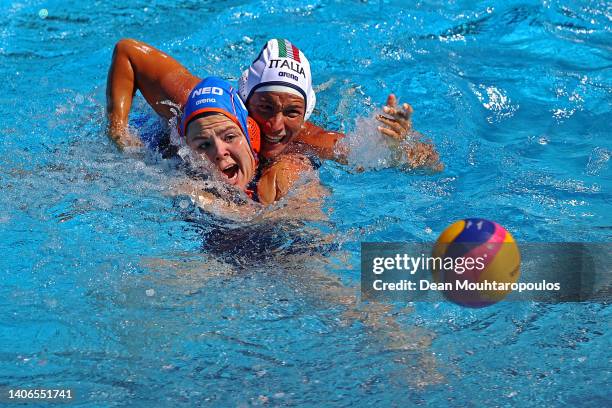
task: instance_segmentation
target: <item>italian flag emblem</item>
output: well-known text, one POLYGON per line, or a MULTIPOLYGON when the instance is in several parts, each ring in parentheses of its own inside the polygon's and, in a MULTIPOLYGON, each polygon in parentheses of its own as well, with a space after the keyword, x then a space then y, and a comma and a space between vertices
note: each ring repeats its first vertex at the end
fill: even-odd
POLYGON ((288 40, 282 39, 277 39, 278 46, 279 50, 279 58, 290 58, 298 62, 302 62, 300 60, 299 53, 300 53, 299 49, 292 44, 288 40))

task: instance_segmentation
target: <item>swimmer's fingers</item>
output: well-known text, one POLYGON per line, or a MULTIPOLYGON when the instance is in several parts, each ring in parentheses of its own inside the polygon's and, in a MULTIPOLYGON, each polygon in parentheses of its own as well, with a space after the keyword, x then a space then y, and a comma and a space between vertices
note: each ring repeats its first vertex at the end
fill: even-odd
POLYGON ((410 120, 413 112, 413 109, 411 105, 407 103, 403 103, 402 108, 403 106, 403 110, 401 114, 405 119, 410 120))
POLYGON ((388 126, 390 129, 401 135, 405 132, 405 125, 404 123, 400 123, 398 120, 381 115, 377 115, 377 120, 388 126))
POLYGON ((390 137, 393 139, 400 141, 404 138, 395 131, 381 126, 379 126, 378 129, 383 135, 390 137))
POLYGON ((410 120, 411 116, 413 112, 413 109, 410 104, 406 103, 402 104, 402 109, 395 107, 388 106, 388 105, 383 107, 383 111, 388 114, 398 119, 410 120))
POLYGON ((387 99, 386 106, 392 108, 396 108, 397 106, 397 99, 395 95, 394 94, 390 94, 387 99))
POLYGON ((383 112, 390 115, 395 117, 399 115, 399 112, 397 108, 393 107, 391 107, 387 105, 383 107, 383 112))
MULTIPOLYGON (((381 131, 384 135, 389 136, 399 141, 406 139, 406 138, 411 130, 411 122, 404 119, 389 118, 382 115, 378 115, 377 119, 388 127, 387 130, 392 130, 393 134, 381 131)), ((382 128, 384 129, 384 127, 379 127, 379 129, 382 128)))
POLYGON ((394 94, 390 94, 387 99, 386 105, 383 107, 383 111, 387 116, 380 115, 376 116, 378 120, 388 127, 386 131, 383 131, 384 127, 379 128, 382 134, 393 138, 397 140, 402 140, 406 138, 412 130, 412 125, 411 118, 413 111, 413 109, 409 103, 403 103, 400 108, 398 105, 398 99, 394 94))

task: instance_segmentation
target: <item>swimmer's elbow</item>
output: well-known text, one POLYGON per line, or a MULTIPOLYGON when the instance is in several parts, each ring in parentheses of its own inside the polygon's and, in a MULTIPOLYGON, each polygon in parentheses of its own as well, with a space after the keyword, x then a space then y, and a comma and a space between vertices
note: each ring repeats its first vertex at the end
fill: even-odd
POLYGON ((113 52, 113 60, 120 59, 124 59, 130 61, 130 62, 139 57, 139 55, 145 55, 151 47, 145 43, 135 39, 129 38, 121 38, 115 45, 113 52))
POLYGON ((120 54, 118 55, 126 55, 130 53, 134 48, 136 46, 140 43, 140 42, 134 39, 128 38, 121 38, 115 45, 113 53, 114 53, 114 55, 120 54))

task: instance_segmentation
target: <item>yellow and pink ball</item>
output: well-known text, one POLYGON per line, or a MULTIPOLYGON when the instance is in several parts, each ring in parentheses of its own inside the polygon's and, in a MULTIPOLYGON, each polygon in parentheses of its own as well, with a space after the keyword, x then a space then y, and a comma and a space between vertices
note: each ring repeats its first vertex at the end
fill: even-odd
MULTIPOLYGON (((434 257, 458 259, 460 257, 473 259, 480 258, 480 264, 467 267, 450 269, 434 268, 433 273, 434 280, 438 283, 450 282, 455 289, 457 280, 466 280, 473 283, 493 282, 508 283, 514 283, 518 281, 520 274, 520 252, 512 235, 502 226, 492 221, 478 218, 470 218, 455 222, 443 231, 435 244, 433 252, 434 257)), ((505 298, 511 290, 454 290, 443 291, 444 296, 453 302, 463 306, 477 308, 491 305, 505 298)))

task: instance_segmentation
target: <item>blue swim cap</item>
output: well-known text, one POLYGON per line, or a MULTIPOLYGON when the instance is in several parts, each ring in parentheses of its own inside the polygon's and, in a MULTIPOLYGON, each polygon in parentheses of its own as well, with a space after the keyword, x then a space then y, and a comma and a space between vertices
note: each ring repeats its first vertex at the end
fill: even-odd
POLYGON ((260 146, 259 129, 254 120, 248 117, 248 113, 236 90, 226 81, 217 77, 207 77, 197 84, 190 93, 184 109, 179 125, 179 131, 182 137, 186 137, 186 131, 189 123, 203 113, 212 112, 223 114, 241 128, 252 150, 257 154, 260 146))

